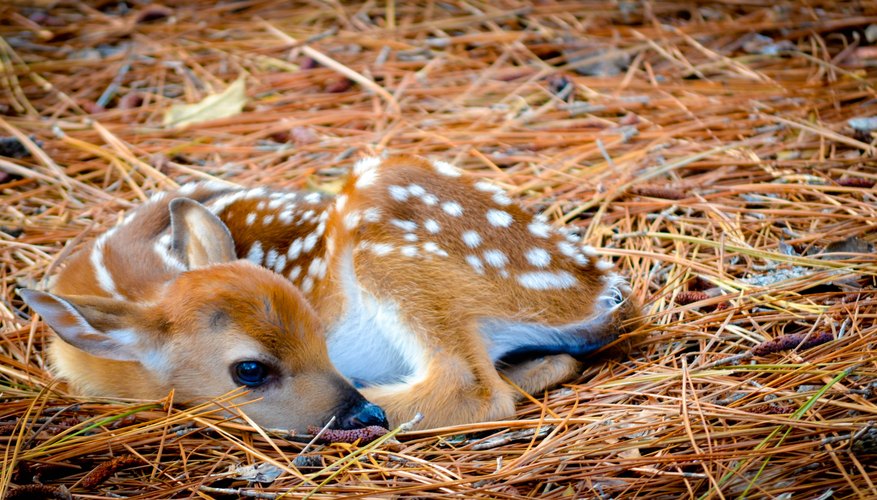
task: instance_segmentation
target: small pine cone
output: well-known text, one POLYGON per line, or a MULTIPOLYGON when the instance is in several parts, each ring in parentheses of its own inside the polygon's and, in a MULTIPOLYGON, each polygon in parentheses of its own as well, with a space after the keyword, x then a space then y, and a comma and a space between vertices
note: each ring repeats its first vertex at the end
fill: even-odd
MULTIPOLYGON (((373 441, 387 433, 388 430, 379 426, 368 426, 368 427, 357 429, 326 429, 320 437, 320 441, 328 443, 353 443, 358 441, 363 444, 373 441)), ((321 429, 313 426, 308 428, 308 432, 316 435, 321 429)))
POLYGON ((793 349, 799 346, 802 350, 811 348, 833 340, 833 336, 828 331, 812 336, 802 343, 808 334, 802 333, 785 335, 768 341, 763 342, 755 346, 751 349, 752 355, 761 356, 786 350, 793 349))
POLYGON ((856 187, 868 189, 874 187, 877 182, 873 180, 864 178, 856 177, 849 177, 837 181, 838 185, 846 187, 856 187))
POLYGON ((636 195, 673 200, 679 200, 687 197, 686 193, 682 192, 682 191, 669 188, 657 186, 640 186, 632 189, 631 192, 636 195))
POLYGON ((137 457, 133 455, 121 455, 106 462, 102 463, 90 471, 82 480, 80 484, 84 488, 90 490, 95 488, 111 477, 114 473, 132 466, 141 464, 141 460, 137 457))
POLYGON ((701 291, 682 291, 677 294, 675 298, 675 302, 680 305, 685 305, 705 300, 711 297, 708 293, 701 291))
POLYGON ((20 500, 43 499, 61 499, 66 500, 72 498, 69 492, 63 485, 59 486, 39 484, 25 484, 8 489, 5 500, 20 500))

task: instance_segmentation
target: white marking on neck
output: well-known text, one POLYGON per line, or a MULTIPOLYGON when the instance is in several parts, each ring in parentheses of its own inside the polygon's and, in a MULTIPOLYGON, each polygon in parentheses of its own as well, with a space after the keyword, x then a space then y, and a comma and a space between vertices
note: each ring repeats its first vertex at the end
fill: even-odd
POLYGON ((110 294, 115 298, 119 299, 123 298, 117 289, 109 269, 104 265, 103 256, 107 241, 113 234, 116 229, 114 228, 107 231, 96 240, 90 256, 90 261, 94 269, 99 286, 105 291, 110 294))

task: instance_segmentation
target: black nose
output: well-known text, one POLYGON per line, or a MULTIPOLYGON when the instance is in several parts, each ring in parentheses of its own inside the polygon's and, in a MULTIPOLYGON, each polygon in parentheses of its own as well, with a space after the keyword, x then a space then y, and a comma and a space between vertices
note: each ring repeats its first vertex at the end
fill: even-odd
POLYGON ((352 407, 346 415, 340 418, 339 427, 342 429, 356 429, 371 426, 380 426, 386 428, 390 427, 384 412, 379 406, 366 401, 364 401, 352 407))

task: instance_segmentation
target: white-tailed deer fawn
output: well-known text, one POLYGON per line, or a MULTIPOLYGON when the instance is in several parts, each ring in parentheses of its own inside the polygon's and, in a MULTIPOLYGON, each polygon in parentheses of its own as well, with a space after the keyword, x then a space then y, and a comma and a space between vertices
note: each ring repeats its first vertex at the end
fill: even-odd
POLYGON ((406 157, 382 161, 376 158, 361 159, 338 196, 232 189, 212 184, 194 184, 157 196, 73 257, 56 279, 52 294, 27 290, 21 294, 63 340, 51 343, 51 357, 57 373, 86 393, 155 399, 173 387, 180 400, 215 397, 243 384, 258 399, 244 408, 259 424, 298 429, 323 423, 335 414, 346 427, 382 423, 385 414, 362 397, 382 408, 393 425, 422 412, 425 427, 510 417, 519 393, 501 377, 501 373, 529 393, 574 377, 583 357, 613 342, 637 325, 639 311, 625 282, 588 248, 520 209, 496 185, 467 178, 450 164, 406 157))

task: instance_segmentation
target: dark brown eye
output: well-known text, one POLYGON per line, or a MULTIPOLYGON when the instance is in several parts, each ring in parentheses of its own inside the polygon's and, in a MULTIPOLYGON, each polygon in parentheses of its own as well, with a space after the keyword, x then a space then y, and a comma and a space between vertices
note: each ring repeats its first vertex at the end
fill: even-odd
POLYGON ((232 366, 232 377, 235 383, 252 388, 258 387, 264 384, 268 379, 270 375, 270 370, 267 365, 258 361, 249 360, 240 362, 232 366))

